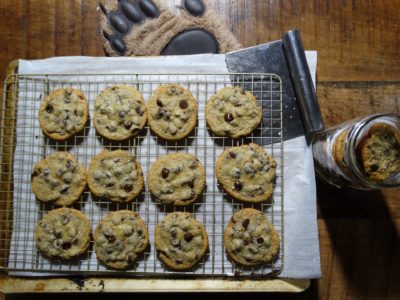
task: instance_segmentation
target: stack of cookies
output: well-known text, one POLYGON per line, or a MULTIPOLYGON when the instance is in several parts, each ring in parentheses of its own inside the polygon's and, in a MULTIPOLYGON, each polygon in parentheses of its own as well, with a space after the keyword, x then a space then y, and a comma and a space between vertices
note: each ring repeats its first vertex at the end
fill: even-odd
MULTIPOLYGON (((91 227, 86 217, 78 209, 66 208, 79 200, 87 184, 93 196, 118 203, 128 203, 137 198, 145 187, 144 175, 139 161, 129 152, 121 150, 112 151, 104 150, 92 158, 87 172, 74 156, 66 152, 56 152, 40 161, 35 166, 32 175, 32 189, 37 199, 63 207, 50 211, 36 226, 36 246, 46 256, 52 258, 71 259, 83 255, 88 249, 91 236, 91 227)), ((178 84, 165 84, 158 87, 146 103, 138 90, 128 86, 115 86, 104 89, 97 97, 94 106, 93 123, 96 131, 101 137, 114 141, 122 141, 139 136, 148 121, 152 133, 168 141, 183 140, 196 128, 198 108, 196 100, 188 90, 178 84)), ((223 189, 235 199, 250 203, 257 203, 269 200, 273 193, 277 162, 260 146, 252 143, 226 149, 216 161, 215 174, 223 189)), ((100 262, 111 269, 126 269, 132 266, 149 245, 149 235, 145 223, 137 213, 127 210, 109 212, 97 226, 93 235, 95 252, 100 262)), ((205 168, 197 157, 190 154, 178 152, 162 156, 151 165, 147 178, 148 188, 157 201, 173 207, 191 205, 201 196, 206 184, 205 168)), ((261 211, 248 208, 237 211, 232 217, 224 233, 225 247, 232 261, 243 266, 251 266, 273 262, 279 251, 280 240, 277 232, 261 211)), ((208 248, 208 236, 204 225, 187 212, 173 212, 165 216, 156 227, 154 244, 160 259, 166 267, 175 270, 188 270, 203 260, 208 248)), ((216 135, 235 139, 249 134, 262 123, 263 113, 253 94, 238 87, 225 87, 212 96, 207 102, 205 110, 206 120, 210 130, 216 135)), ((44 99, 39 112, 39 122, 44 134, 53 140, 66 141, 83 130, 87 123, 89 114, 86 98, 81 91, 70 88, 55 90, 44 99)))

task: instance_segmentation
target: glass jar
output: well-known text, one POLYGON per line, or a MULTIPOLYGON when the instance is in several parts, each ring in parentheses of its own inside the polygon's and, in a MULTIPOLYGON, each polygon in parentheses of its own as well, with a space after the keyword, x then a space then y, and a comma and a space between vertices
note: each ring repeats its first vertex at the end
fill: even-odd
POLYGON ((317 134, 313 141, 313 150, 314 162, 317 175, 326 182, 337 187, 350 186, 354 188, 364 190, 400 187, 400 117, 393 114, 375 114, 351 120, 332 128, 327 129, 317 134))

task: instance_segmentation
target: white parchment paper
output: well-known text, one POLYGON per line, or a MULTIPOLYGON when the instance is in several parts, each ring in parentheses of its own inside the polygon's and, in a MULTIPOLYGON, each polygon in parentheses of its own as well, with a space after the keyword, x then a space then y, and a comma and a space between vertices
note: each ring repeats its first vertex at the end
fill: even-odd
MULTIPOLYGON (((316 196, 314 170, 311 149, 307 146, 304 136, 284 142, 284 262, 284 267, 280 277, 303 278, 318 278, 321 274, 320 267, 318 234, 316 218, 316 196)), ((67 57, 60 57, 32 61, 20 60, 19 67, 19 74, 41 74, 78 73, 82 74, 99 73, 115 74, 126 73, 228 73, 224 55, 216 55, 207 54, 201 55, 166 57, 128 58, 67 57)), ((14 194, 22 197, 14 199, 14 227, 10 252, 10 261, 23 262, 26 251, 19 246, 21 237, 28 238, 24 243, 24 247, 33 247, 33 233, 26 234, 26 215, 33 213, 37 205, 33 203, 26 204, 23 195, 31 194, 30 185, 30 176, 26 178, 14 178, 14 194)), ((30 174, 33 162, 26 160, 32 156, 32 152, 39 152, 41 149, 26 149, 22 145, 33 144, 31 139, 42 134, 34 114, 30 118, 17 119, 17 141, 14 170, 16 174, 30 174), (20 132, 18 128, 31 128, 31 132, 20 132), (31 122, 32 126, 19 122, 31 122)), ((19 113, 31 113, 37 110, 38 101, 30 101, 29 88, 26 95, 19 95, 26 98, 23 107, 18 107, 19 113)), ((316 52, 307 52, 307 58, 315 85, 316 52)), ((13 271, 9 274, 16 275, 35 276, 54 275, 54 273, 42 273, 13 271)), ((90 269, 98 263, 94 255, 85 264, 78 267, 82 270, 90 269)), ((205 157, 205 165, 209 154, 196 149, 196 155, 205 157)), ((92 211, 100 208, 87 204, 84 208, 92 211)), ((213 180, 213 170, 207 172, 207 180, 213 180)), ((213 251, 220 253, 220 245, 216 245, 213 251)), ((205 126, 199 117, 199 128, 205 126)), ((97 152, 97 146, 92 149, 94 156, 97 152)), ((149 209, 145 206, 140 207, 139 211, 149 209)), ((78 155, 80 149, 70 151, 78 155)), ((96 224, 99 220, 95 219, 90 221, 96 224)), ((86 166, 90 161, 81 161, 86 166)), ((212 215, 205 211, 204 216, 212 215)), ((149 231, 155 230, 153 224, 149 231)), ((149 138, 146 142, 153 143, 149 138)), ((229 269, 223 271, 229 274, 229 269)), ((150 149, 151 145, 143 149, 150 149)), ((39 158, 41 153, 36 153, 39 158)), ((207 222, 206 216, 203 222, 207 222)))

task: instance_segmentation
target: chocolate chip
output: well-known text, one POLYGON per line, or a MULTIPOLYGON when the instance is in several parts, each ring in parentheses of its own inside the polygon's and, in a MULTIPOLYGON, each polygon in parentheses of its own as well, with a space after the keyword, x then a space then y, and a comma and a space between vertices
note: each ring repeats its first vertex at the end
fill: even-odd
POLYGON ((379 166, 375 164, 373 164, 374 165, 371 165, 370 169, 372 170, 370 171, 374 171, 373 172, 378 170, 379 168, 379 166))
POLYGON ((127 192, 131 192, 133 190, 133 186, 130 182, 128 185, 127 183, 124 187, 124 190, 127 192))
POLYGON ((265 240, 261 237, 258 237, 256 240, 258 244, 262 244, 264 241, 265 240))
POLYGON ((156 102, 159 107, 163 107, 163 104, 161 100, 159 99, 157 99, 156 102))
POLYGON ((179 105, 180 108, 182 109, 186 109, 188 106, 188 102, 185 100, 180 100, 179 105))
POLYGON ((65 242, 62 244, 62 248, 65 250, 66 250, 70 249, 72 245, 71 244, 70 242, 65 242))
POLYGON ((176 238, 177 234, 176 230, 174 229, 173 228, 170 232, 172 237, 175 238, 176 238))
POLYGON ((116 184, 115 183, 111 181, 112 182, 109 182, 105 185, 108 187, 112 187, 116 184))
POLYGON ((194 188, 194 180, 195 182, 194 178, 193 180, 187 182, 188 186, 192 188, 194 188))
POLYGON ((136 113, 140 116, 141 116, 145 113, 144 112, 141 108, 142 107, 137 107, 136 109, 136 113))
POLYGON ((169 174, 169 169, 165 168, 163 168, 161 172, 161 176, 164 178, 167 178, 169 174))
POLYGON ((119 117, 121 118, 125 118, 126 114, 126 112, 122 111, 119 112, 119 117))
POLYGON ((45 109, 47 113, 52 113, 54 109, 54 107, 50 104, 49 103, 46 107, 46 109, 45 109))
POLYGON ((229 152, 230 157, 234 159, 234 158, 238 157, 235 155, 237 154, 233 152, 229 152))
POLYGON ((249 245, 250 241, 249 243, 249 240, 245 240, 244 242, 245 246, 249 245))
POLYGON ((184 262, 180 259, 176 259, 175 261, 177 264, 181 264, 184 262))
POLYGON ((32 173, 32 177, 36 177, 40 175, 40 173, 36 171, 35 171, 32 173))
POLYGON ((66 168, 69 169, 73 166, 73 162, 71 160, 67 160, 66 164, 65 165, 66 168))
POLYGON ((68 224, 70 220, 70 216, 68 215, 62 215, 61 218, 61 223, 64 225, 68 224))
POLYGON ((115 235, 109 230, 105 230, 107 231, 104 231, 103 235, 105 236, 109 243, 114 243, 116 239, 115 235))
POLYGON ((61 238, 62 234, 61 230, 57 230, 54 232, 54 236, 57 238, 61 238))
POLYGON ((69 188, 69 186, 67 185, 65 185, 61 188, 60 193, 62 194, 66 194, 68 192, 69 188))
POLYGON ((137 229, 137 234, 138 236, 142 236, 143 232, 143 231, 139 229, 138 231, 137 229))
POLYGON ((175 238, 170 241, 171 245, 175 247, 179 247, 180 245, 180 240, 179 240, 175 238))
POLYGON ((241 182, 237 180, 238 181, 235 181, 234 185, 234 189, 238 190, 238 191, 242 189, 243 186, 241 182))
POLYGON ((239 179, 241 175, 241 173, 239 169, 237 169, 235 173, 235 178, 239 179))
POLYGON ((248 226, 250 221, 249 219, 245 219, 244 221, 243 219, 242 225, 246 230, 248 226))
POLYGON ((124 126, 128 131, 132 125, 132 122, 128 121, 125 121, 124 124, 124 126))
POLYGON ((188 242, 189 242, 193 239, 193 235, 190 233, 186 232, 184 236, 185 241, 188 242))
POLYGON ((225 113, 224 117, 225 121, 229 123, 230 122, 234 120, 234 118, 232 114, 233 113, 225 113))

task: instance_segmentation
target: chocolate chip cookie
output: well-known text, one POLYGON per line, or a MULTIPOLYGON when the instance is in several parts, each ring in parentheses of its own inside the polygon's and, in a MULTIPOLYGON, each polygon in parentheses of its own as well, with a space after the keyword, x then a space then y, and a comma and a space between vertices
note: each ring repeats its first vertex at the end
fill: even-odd
POLYGON ((240 200, 247 202, 261 202, 269 199, 273 192, 274 181, 276 176, 276 170, 277 164, 275 160, 270 156, 266 152, 263 148, 255 144, 250 144, 226 149, 219 157, 216 164, 216 176, 219 182, 226 191, 232 196, 240 200))
POLYGON ((223 136, 228 136, 232 138, 238 138, 249 134, 261 124, 263 114, 262 109, 257 103, 255 96, 250 92, 237 87, 224 87, 215 94, 207 101, 205 114, 207 123, 210 128, 216 135, 223 136))
POLYGON ((91 235, 91 227, 89 221, 83 213, 77 210, 69 208, 60 208, 51 211, 41 220, 36 224, 35 233, 35 239, 37 248, 45 255, 52 258, 70 259, 84 253, 88 249, 91 235))
POLYGON ((360 155, 361 162, 365 173, 371 180, 381 182, 400 172, 400 138, 393 130, 390 125, 382 123, 378 123, 371 126, 367 135, 361 142, 358 147, 358 151, 360 155))
POLYGON ((272 262, 276 257, 280 248, 280 240, 279 235, 270 222, 266 218, 262 212, 251 208, 245 208, 234 213, 224 232, 224 244, 229 255, 232 260, 241 265, 247 266, 251 266, 268 263, 272 262))
POLYGON ((39 111, 39 124, 44 133, 49 137, 55 140, 65 140, 69 138, 73 135, 79 132, 84 128, 88 118, 88 105, 85 96, 80 90, 69 88, 64 88, 53 91, 42 101, 39 111))
POLYGON ((131 201, 139 195, 144 186, 144 179, 142 170, 140 164, 129 152, 121 150, 112 151, 104 150, 93 158, 89 166, 88 175, 88 185, 91 192, 99 197, 108 199, 114 202, 127 202, 131 201))
POLYGON ((147 229, 144 222, 140 217, 138 213, 126 210, 119 210, 121 211, 112 212, 103 218, 103 219, 97 226, 94 233, 94 248, 98 259, 107 266, 116 269, 125 269, 132 265, 137 259, 139 254, 145 250, 149 242, 149 237, 147 229))
POLYGON ((74 156, 66 152, 55 152, 55 153, 38 162, 34 167, 32 175, 32 189, 37 199, 43 202, 52 202, 56 205, 61 206, 67 206, 71 205, 79 199, 86 186, 86 172, 83 166, 80 165, 74 156))
POLYGON ((208 248, 208 237, 204 227, 200 222, 193 218, 191 214, 186 212, 174 212, 167 215, 157 226, 155 234, 155 247, 158 252, 160 258, 164 263, 168 267, 175 270, 183 270, 188 269, 196 265, 202 258, 205 254, 208 248))
POLYGON ((189 91, 177 84, 165 84, 158 87, 150 98, 147 104, 148 108, 148 114, 149 124, 153 132, 161 138, 172 141, 179 140, 186 137, 196 126, 197 118, 197 104, 195 99, 189 91))
POLYGON ((179 206, 189 205, 195 201, 202 192, 205 186, 205 171, 203 166, 199 160, 194 156, 186 153, 173 153, 161 157, 152 165, 148 175, 148 183, 151 193, 157 197, 162 202, 166 204, 173 204, 179 206))
POLYGON ((145 125, 147 120, 147 116, 145 104, 142 95, 135 88, 127 86, 115 86, 104 89, 96 99, 94 113, 94 126, 99 134, 111 140, 120 141, 138 135, 145 125))

